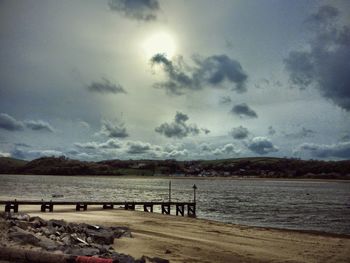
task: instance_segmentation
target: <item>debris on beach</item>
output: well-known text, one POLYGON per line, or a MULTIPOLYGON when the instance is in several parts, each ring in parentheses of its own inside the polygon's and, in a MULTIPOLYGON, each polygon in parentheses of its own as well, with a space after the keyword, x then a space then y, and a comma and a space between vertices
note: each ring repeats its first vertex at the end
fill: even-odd
MULTIPOLYGON (((11 243, 20 246, 24 250, 29 248, 32 253, 48 252, 54 254, 60 254, 65 257, 71 259, 65 262, 103 262, 96 259, 110 259, 110 262, 128 263, 165 262, 169 262, 168 260, 157 258, 151 258, 144 256, 140 259, 135 259, 130 256, 116 252, 112 246, 116 239, 123 237, 132 237, 129 227, 120 226, 114 227, 108 227, 97 225, 91 225, 83 223, 72 223, 61 220, 52 219, 47 221, 37 216, 31 218, 28 214, 20 213, 2 213, 0 216, 0 233, 2 237, 0 240, 0 250, 5 250, 6 247, 11 249, 11 243), (75 261, 71 261, 72 257, 75 261)), ((0 251, 0 260, 3 259, 0 251)))

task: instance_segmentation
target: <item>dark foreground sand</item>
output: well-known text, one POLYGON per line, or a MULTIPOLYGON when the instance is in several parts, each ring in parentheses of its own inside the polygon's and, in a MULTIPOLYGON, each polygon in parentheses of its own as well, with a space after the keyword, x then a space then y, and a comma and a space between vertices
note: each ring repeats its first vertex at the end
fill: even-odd
POLYGON ((91 208, 87 211, 77 212, 71 207, 59 208, 53 213, 38 213, 38 207, 22 206, 21 211, 47 219, 53 218, 62 219, 73 222, 83 222, 91 224, 129 226, 134 237, 118 239, 114 244, 116 251, 128 254, 138 258, 144 255, 152 257, 156 256, 168 259, 172 262, 304 262, 350 262, 350 236, 320 234, 262 228, 249 227, 227 224, 204 220, 133 211, 117 210, 103 210, 99 208, 91 208))

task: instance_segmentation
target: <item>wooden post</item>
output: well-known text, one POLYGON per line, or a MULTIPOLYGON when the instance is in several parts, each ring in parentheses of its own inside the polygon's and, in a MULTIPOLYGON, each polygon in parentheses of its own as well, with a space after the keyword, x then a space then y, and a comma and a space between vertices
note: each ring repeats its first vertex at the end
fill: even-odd
POLYGON ((193 185, 194 195, 194 203, 196 203, 196 192, 197 188, 195 184, 193 185))
POLYGON ((81 203, 77 203, 76 206, 76 211, 80 211, 82 208, 85 212, 87 209, 87 204, 81 203))
POLYGON ((169 204, 171 201, 171 181, 169 181, 169 204))
POLYGON ((188 217, 194 217, 195 219, 196 215, 196 205, 195 203, 191 204, 190 203, 186 206, 188 207, 188 217))
POLYGON ((162 214, 170 214, 170 203, 165 203, 161 204, 161 206, 162 214))
POLYGON ((145 202, 144 207, 144 212, 153 212, 153 204, 146 204, 145 202))
POLYGON ((184 216, 184 206, 186 205, 182 204, 176 204, 176 215, 180 215, 179 214, 182 216, 184 216))
POLYGON ((125 210, 135 210, 135 204, 133 203, 125 203, 125 208, 124 206, 125 210))
POLYGON ((114 207, 114 205, 112 204, 106 203, 104 204, 103 205, 103 209, 113 209, 114 207))

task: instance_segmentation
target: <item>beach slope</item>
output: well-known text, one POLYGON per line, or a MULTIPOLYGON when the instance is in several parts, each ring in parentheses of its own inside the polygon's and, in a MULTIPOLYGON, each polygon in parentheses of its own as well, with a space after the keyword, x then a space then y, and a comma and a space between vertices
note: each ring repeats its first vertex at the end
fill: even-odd
POLYGON ((91 208, 87 211, 77 212, 70 208, 58 208, 52 213, 41 213, 31 207, 22 207, 21 210, 46 219, 62 219, 73 222, 83 222, 91 224, 126 226, 130 227, 132 232, 132 238, 126 238, 118 239, 114 244, 116 251, 128 254, 138 258, 144 255, 152 257, 160 257, 168 259, 172 262, 304 262, 350 262, 350 236, 333 235, 253 227, 249 227, 222 223, 205 220, 141 212, 137 211, 113 210, 102 210, 98 208, 91 208))

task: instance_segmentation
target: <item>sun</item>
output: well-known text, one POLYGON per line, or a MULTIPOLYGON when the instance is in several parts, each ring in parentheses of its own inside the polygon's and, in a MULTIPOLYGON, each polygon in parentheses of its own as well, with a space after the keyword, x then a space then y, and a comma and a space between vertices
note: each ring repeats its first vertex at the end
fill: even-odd
POLYGON ((148 59, 159 53, 161 54, 165 54, 168 58, 170 58, 174 56, 176 51, 176 43, 174 37, 170 34, 166 32, 158 32, 150 36, 143 42, 142 47, 143 51, 147 58, 148 59))

